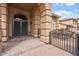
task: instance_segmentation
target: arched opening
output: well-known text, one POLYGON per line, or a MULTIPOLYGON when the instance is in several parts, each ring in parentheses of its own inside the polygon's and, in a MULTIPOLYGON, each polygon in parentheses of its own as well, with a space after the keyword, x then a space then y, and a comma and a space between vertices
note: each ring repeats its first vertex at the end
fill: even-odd
POLYGON ((28 22, 26 16, 25 16, 21 14, 17 14, 14 16, 13 27, 13 36, 23 36, 27 35, 28 31, 28 22))

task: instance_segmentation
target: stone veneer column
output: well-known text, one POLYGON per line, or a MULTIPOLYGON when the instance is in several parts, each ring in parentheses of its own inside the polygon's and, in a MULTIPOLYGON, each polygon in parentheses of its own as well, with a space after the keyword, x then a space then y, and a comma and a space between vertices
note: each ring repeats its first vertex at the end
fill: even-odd
POLYGON ((35 20, 33 25, 34 27, 34 33, 33 33, 35 37, 38 37, 38 33, 39 23, 39 15, 35 15, 35 20))
POLYGON ((2 38, 1 35, 1 14, 0 16, 0 42, 2 38))
POLYGON ((32 30, 32 34, 34 37, 38 37, 38 30, 40 26, 40 13, 38 9, 39 8, 35 8, 35 9, 31 11, 33 11, 32 15, 33 13, 32 17, 32 21, 31 19, 32 23, 31 27, 32 26, 31 32, 32 30))
POLYGON ((40 40, 46 43, 49 43, 49 33, 52 29, 52 17, 51 8, 51 4, 47 3, 45 4, 41 4, 39 5, 41 16, 41 33, 40 40))
POLYGON ((8 28, 7 26, 8 26, 7 13, 7 4, 5 3, 1 3, 0 6, 0 23, 1 29, 0 27, 1 37, 1 41, 7 41, 8 37, 8 30, 7 32, 8 28))

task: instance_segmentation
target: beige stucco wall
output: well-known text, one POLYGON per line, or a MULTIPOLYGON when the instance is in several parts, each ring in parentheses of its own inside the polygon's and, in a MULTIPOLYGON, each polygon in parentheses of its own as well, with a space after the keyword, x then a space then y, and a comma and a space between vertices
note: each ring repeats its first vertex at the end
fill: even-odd
POLYGON ((77 23, 79 23, 79 18, 75 19, 77 20, 77 23))
MULTIPOLYGON (((70 28, 68 29, 73 31, 78 29, 77 28, 79 22, 79 18, 70 19, 72 18, 68 19, 65 19, 60 22, 61 23, 66 24, 62 27, 70 28)), ((61 28, 61 26, 58 27, 61 28)))
POLYGON ((56 27, 57 23, 56 25, 57 19, 54 17, 52 17, 52 28, 53 30, 57 28, 56 27))
POLYGON ((66 24, 71 25, 73 24, 73 20, 65 20, 60 23, 62 23, 66 24))
POLYGON ((54 16, 52 18, 52 30, 58 29, 59 25, 59 18, 58 18, 54 16))
POLYGON ((58 25, 58 29, 66 29, 67 27, 68 26, 61 24, 63 23, 59 23, 58 25))
POLYGON ((26 16, 28 20, 28 32, 30 32, 30 15, 29 11, 22 10, 17 8, 11 7, 9 7, 9 11, 8 15, 9 19, 9 36, 12 36, 12 26, 13 28, 12 23, 14 18, 14 14, 15 15, 19 13, 20 13, 26 16))

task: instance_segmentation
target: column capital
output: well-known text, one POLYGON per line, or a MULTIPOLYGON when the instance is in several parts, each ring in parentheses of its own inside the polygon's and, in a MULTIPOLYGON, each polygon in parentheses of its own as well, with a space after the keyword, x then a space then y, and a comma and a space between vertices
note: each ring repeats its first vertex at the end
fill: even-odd
POLYGON ((40 12, 44 11, 45 10, 51 10, 51 3, 41 3, 40 5, 39 3, 40 12))

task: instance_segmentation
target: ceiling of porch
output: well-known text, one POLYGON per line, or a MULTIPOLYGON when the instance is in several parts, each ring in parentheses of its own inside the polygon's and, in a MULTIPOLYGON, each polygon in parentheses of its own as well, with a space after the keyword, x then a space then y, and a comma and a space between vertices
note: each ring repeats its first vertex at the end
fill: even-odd
POLYGON ((32 8, 34 8, 38 5, 35 3, 9 3, 8 6, 17 8, 25 10, 32 10, 32 8))

